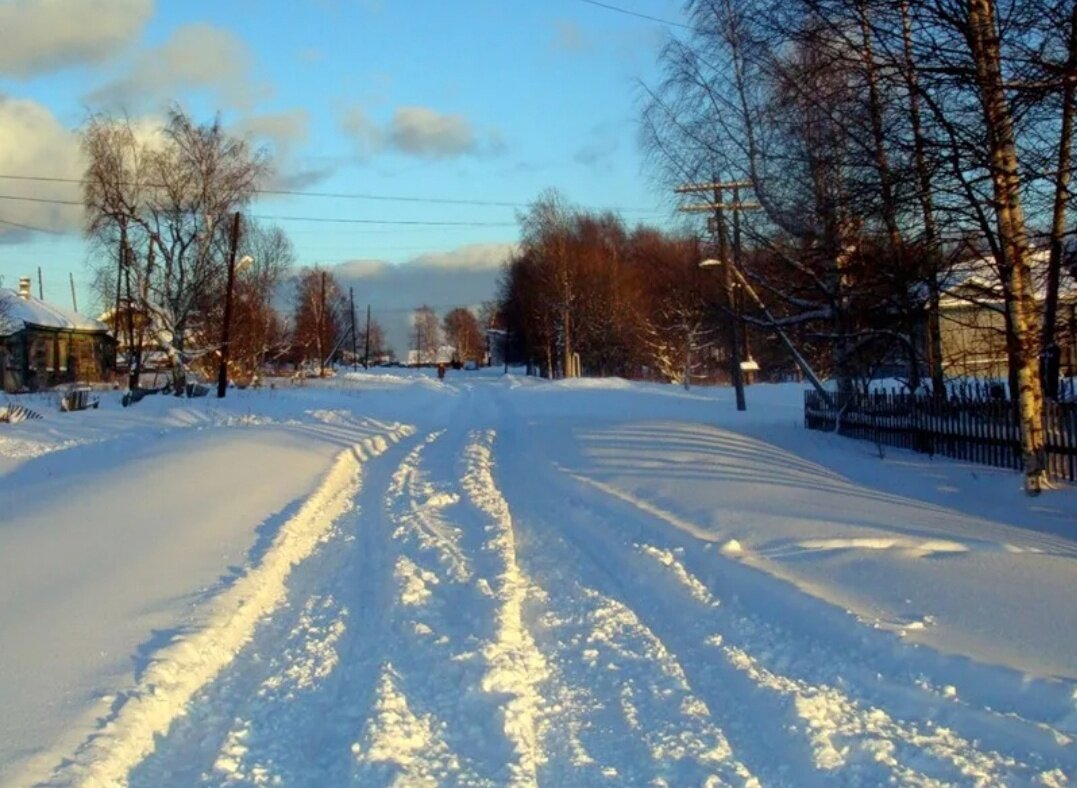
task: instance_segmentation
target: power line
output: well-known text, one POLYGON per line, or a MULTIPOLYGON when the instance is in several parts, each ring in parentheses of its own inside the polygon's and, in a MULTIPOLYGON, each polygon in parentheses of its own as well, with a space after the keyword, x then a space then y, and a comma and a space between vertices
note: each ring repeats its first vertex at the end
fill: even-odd
POLYGON ((273 221, 296 221, 322 223, 362 224, 409 226, 460 227, 516 227, 516 222, 481 222, 447 221, 397 220, 314 217, 261 215, 251 214, 251 218, 273 221))
POLYGON ((55 235, 61 235, 64 233, 50 229, 13 221, 2 219, 0 219, 0 224, 19 228, 32 231, 55 235))
POLYGON ((595 0, 579 0, 582 2, 601 8, 623 14, 655 22, 669 26, 692 30, 694 29, 691 25, 661 18, 638 12, 595 0))
POLYGON ((9 195, 0 195, 0 199, 25 202, 62 205, 83 207, 83 203, 79 201, 75 201, 44 198, 38 198, 25 196, 9 195))
MULTIPOLYGON (((410 226, 457 227, 516 227, 516 222, 472 222, 450 221, 401 220, 289 216, 250 215, 254 218, 273 221, 298 221, 324 223, 358 224, 410 226)), ((82 202, 45 198, 40 198, 10 195, 0 195, 0 199, 78 207, 83 207, 82 202)))
MULTIPOLYGON (((255 189, 255 193, 262 195, 336 199, 347 199, 425 204, 454 205, 479 207, 524 208, 530 207, 531 203, 514 201, 498 201, 456 198, 425 197, 358 192, 331 192, 267 189, 255 189)), ((47 176, 0 174, 0 179, 7 180, 63 184, 83 184, 88 182, 84 179, 47 176)), ((628 209, 612 206, 607 209, 627 213, 653 214, 661 211, 638 209, 628 209)), ((121 185, 139 185, 154 188, 164 188, 164 184, 150 183, 125 183, 121 185)))

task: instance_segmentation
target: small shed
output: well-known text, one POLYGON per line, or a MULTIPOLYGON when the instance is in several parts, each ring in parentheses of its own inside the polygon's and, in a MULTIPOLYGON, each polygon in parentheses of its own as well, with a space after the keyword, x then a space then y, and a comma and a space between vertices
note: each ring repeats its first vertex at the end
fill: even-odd
POLYGON ((0 374, 3 391, 11 393, 39 390, 74 381, 92 382, 106 379, 115 368, 115 342, 106 324, 33 297, 30 292, 30 279, 23 278, 17 291, 0 288, 0 374))

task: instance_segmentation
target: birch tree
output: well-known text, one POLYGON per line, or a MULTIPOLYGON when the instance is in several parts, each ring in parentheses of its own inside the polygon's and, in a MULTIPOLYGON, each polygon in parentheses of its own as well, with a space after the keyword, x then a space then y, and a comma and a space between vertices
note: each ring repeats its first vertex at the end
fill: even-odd
POLYGON ((117 282, 110 294, 115 304, 131 279, 131 300, 150 325, 152 335, 171 360, 175 392, 184 393, 189 362, 216 349, 204 343, 217 334, 202 319, 222 296, 229 240, 229 218, 249 203, 258 185, 268 174, 267 155, 225 132, 219 118, 201 125, 176 105, 169 110, 163 128, 138 128, 126 117, 94 115, 82 129, 82 146, 87 163, 82 194, 87 216, 86 233, 92 239, 97 280, 106 290, 110 281, 117 282))

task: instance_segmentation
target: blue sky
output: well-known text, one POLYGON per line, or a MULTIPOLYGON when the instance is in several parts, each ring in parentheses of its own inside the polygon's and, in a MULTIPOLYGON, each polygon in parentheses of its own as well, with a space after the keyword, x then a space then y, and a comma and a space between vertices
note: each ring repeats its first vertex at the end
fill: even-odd
MULTIPOLYGON (((307 191, 526 203, 551 186, 583 206, 619 208, 627 220, 670 224, 667 204, 644 170, 637 142, 636 81, 656 79, 655 58, 670 28, 578 0, 353 0, 190 2, 142 0, 0 0, 0 174, 78 177, 81 165, 74 132, 92 109, 111 108, 152 123, 170 100, 177 100, 200 119, 219 111, 228 126, 273 150, 280 187, 307 191)), ((440 228, 280 221, 296 245, 301 264, 338 264, 363 299, 363 277, 376 270, 384 284, 400 266, 428 266, 430 278, 408 271, 406 292, 386 288, 375 308, 404 310, 406 304, 424 300, 442 306, 445 279, 460 271, 488 270, 486 290, 516 233, 514 208, 308 197, 261 199, 251 210, 259 216, 478 222, 491 226, 440 228)), ((0 219, 54 231, 31 232, 0 223, 0 275, 5 286, 42 266, 47 298, 68 303, 67 274, 74 272, 82 303, 89 301, 87 251, 78 234, 79 210, 0 198, 0 219)), ((0 179, 0 195, 77 199, 77 186, 0 179)), ((619 0, 622 8, 674 20, 683 19, 677 0, 619 0)))

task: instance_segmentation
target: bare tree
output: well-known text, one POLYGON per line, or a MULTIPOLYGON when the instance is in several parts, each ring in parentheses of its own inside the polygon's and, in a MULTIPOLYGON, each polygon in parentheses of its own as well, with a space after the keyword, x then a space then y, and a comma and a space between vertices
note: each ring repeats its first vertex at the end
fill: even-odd
POLYGON ((370 318, 369 327, 364 329, 364 333, 360 337, 360 343, 365 348, 369 349, 370 358, 377 359, 386 355, 390 350, 386 343, 385 332, 379 321, 374 318, 370 318))
POLYGON ((267 361, 284 353, 290 344, 283 318, 274 307, 274 297, 295 263, 295 251, 290 239, 279 227, 261 225, 248 219, 242 239, 240 254, 253 260, 250 266, 238 274, 236 278, 229 355, 229 363, 240 380, 256 381, 267 361))
POLYGON ((339 343, 346 332, 347 299, 337 280, 324 267, 314 266, 302 269, 297 275, 295 281, 293 324, 293 339, 294 345, 304 363, 318 365, 319 375, 324 376, 331 357, 339 348, 339 343))
POLYGON ((910 388, 918 385, 924 360, 939 394, 945 384, 940 301, 960 281, 968 256, 990 258, 1002 303, 1010 380, 1020 412, 1028 491, 1042 487, 1042 389, 1038 355, 1053 334, 1068 207, 1077 16, 1072 0, 938 0, 932 3, 880 2, 873 0, 690 0, 691 33, 671 40, 661 56, 665 79, 643 89, 644 144, 661 183, 714 179, 747 181, 762 210, 743 225, 753 252, 746 274, 769 301, 774 321, 833 348, 829 372, 844 387, 867 377, 891 358, 905 356, 910 388), (1025 215, 1051 218, 1044 318, 1033 285, 1032 245, 1035 232, 1025 215))
POLYGON ((480 360, 484 349, 484 341, 478 320, 472 311, 466 308, 458 307, 448 312, 445 316, 442 323, 443 333, 447 343, 454 347, 459 361, 480 360))
POLYGON ((429 305, 422 305, 416 309, 412 316, 413 336, 413 346, 415 350, 417 365, 434 362, 441 342, 440 329, 436 313, 429 305))
POLYGON ((94 115, 82 130, 82 145, 87 161, 83 198, 87 211, 87 233, 94 242, 97 281, 107 289, 107 282, 116 281, 109 298, 115 304, 131 282, 131 298, 146 317, 156 342, 171 358, 175 391, 184 392, 188 362, 214 349, 206 343, 218 333, 204 321, 222 295, 228 243, 228 217, 245 206, 268 171, 267 156, 226 133, 219 119, 200 125, 175 105, 162 129, 137 129, 128 118, 94 115))

